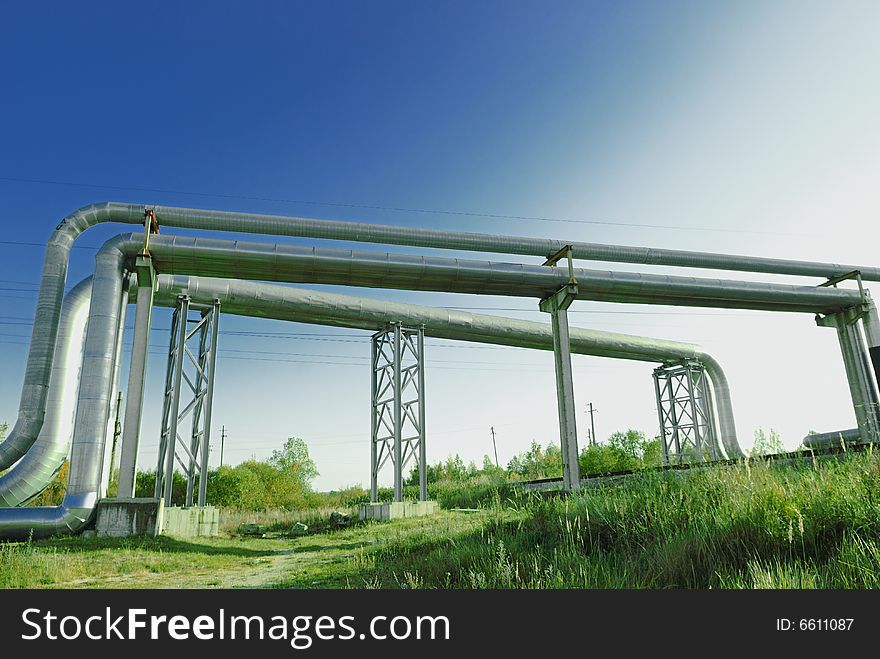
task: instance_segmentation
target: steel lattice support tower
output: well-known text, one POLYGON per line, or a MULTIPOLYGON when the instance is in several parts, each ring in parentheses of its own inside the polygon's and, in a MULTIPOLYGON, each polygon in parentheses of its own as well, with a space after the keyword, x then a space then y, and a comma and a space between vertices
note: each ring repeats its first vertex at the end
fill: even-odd
POLYGON ((175 465, 179 465, 187 480, 186 507, 194 504, 196 479, 199 483, 198 506, 205 506, 206 495, 214 376, 216 361, 220 304, 218 299, 209 307, 192 305, 188 296, 183 295, 178 298, 173 316, 166 375, 166 381, 155 488, 155 497, 165 497, 166 505, 170 505, 175 465), (187 443, 179 432, 187 416, 191 420, 191 432, 187 443), (188 320, 191 311, 199 312, 200 317, 193 321, 188 320), (183 391, 188 395, 181 410, 183 391))
POLYGON ((686 360, 680 363, 663 365, 654 370, 655 389, 662 441, 664 462, 668 464, 680 464, 691 461, 715 460, 719 458, 711 391, 708 378, 701 363, 695 360, 686 360))
POLYGON ((403 483, 407 464, 414 460, 419 472, 420 500, 427 500, 425 437, 424 360, 424 326, 416 329, 402 327, 399 323, 391 323, 371 337, 371 501, 378 501, 378 474, 389 460, 394 470, 394 501, 401 501, 403 497, 403 483))

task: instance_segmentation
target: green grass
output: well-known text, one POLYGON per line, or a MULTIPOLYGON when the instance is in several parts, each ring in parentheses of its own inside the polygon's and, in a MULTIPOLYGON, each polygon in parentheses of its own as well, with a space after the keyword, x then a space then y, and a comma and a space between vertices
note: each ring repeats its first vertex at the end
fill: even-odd
POLYGON ((0 587, 193 587, 512 588, 880 588, 880 458, 871 451, 832 459, 782 465, 755 460, 725 468, 640 473, 623 482, 567 497, 523 493, 481 482, 445 494, 447 505, 483 508, 477 513, 445 511, 430 518, 405 519, 387 523, 361 523, 336 531, 318 523, 302 537, 286 537, 282 530, 289 520, 277 519, 278 532, 267 538, 174 539, 170 538, 111 540, 79 537, 0 546, 0 587))
POLYGON ((621 484, 566 498, 532 498, 509 503, 477 531, 433 540, 413 538, 378 551, 368 581, 384 587, 396 587, 406 573, 421 587, 464 588, 880 588, 880 461, 874 454, 859 454, 836 460, 796 465, 773 465, 757 460, 724 469, 639 474, 621 484))
POLYGON ((0 543, 0 588, 20 588, 98 586, 112 587, 118 582, 129 587, 139 587, 138 581, 153 575, 168 575, 171 586, 176 579, 232 569, 263 559, 284 546, 282 542, 264 542, 258 546, 248 546, 233 538, 215 538, 181 539, 169 537, 101 538, 76 536, 24 543, 0 543))

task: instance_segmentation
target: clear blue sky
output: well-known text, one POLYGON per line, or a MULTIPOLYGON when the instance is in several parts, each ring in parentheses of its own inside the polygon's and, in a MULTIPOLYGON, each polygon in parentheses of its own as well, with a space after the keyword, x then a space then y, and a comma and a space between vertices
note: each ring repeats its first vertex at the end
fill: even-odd
MULTIPOLYGON (((880 203, 880 46, 875 34, 880 6, 872 2, 401 2, 23 3, 0 3, 0 296, 1 419, 15 419, 42 255, 41 246, 60 217, 89 202, 111 200, 180 205, 634 244, 876 264, 880 203), (577 221, 518 220, 391 208, 535 216, 577 221)), ((369 385, 366 333, 224 317, 224 331, 287 333, 265 337, 223 334, 215 419, 229 428, 228 461, 265 455, 291 434, 305 438, 319 466, 319 488, 368 481, 369 385)), ((744 446, 757 426, 778 428, 791 447, 810 429, 829 430, 854 425, 833 331, 815 327, 811 317, 577 303, 572 318, 576 325, 694 341, 708 347, 728 369, 744 446)), ((447 341, 431 341, 428 383, 429 459, 455 452, 479 461, 491 448, 488 427, 496 426, 502 461, 536 440, 557 440, 551 355, 500 349, 457 348, 447 341)), ((630 426, 657 433, 649 366, 576 357, 578 407, 596 403, 599 437, 630 426)), ((156 317, 142 466, 154 461, 168 314, 156 317)), ((360 294, 432 304, 524 309, 518 317, 542 319, 533 300, 358 290, 360 294)), ((69 283, 91 272, 93 249, 76 249, 69 283)), ((94 248, 121 229, 110 225, 89 231, 77 244, 94 248)))

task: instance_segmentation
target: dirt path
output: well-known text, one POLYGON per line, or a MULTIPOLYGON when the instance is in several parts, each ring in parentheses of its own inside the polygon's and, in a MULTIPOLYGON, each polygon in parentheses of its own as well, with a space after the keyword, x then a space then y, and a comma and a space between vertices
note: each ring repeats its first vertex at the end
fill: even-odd
POLYGON ((333 563, 345 563, 353 559, 359 549, 372 543, 363 542, 337 545, 294 547, 272 551, 264 557, 244 559, 233 565, 220 568, 200 569, 185 572, 177 571, 163 573, 143 572, 77 579, 53 584, 54 588, 267 588, 290 585, 291 580, 296 587, 318 587, 339 585, 339 580, 332 577, 333 570, 328 570, 333 563))

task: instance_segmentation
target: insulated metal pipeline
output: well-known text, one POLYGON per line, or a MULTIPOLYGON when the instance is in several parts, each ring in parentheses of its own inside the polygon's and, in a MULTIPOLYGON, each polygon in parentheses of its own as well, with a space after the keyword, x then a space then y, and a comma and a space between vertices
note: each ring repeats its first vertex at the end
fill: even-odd
MULTIPOLYGON (((393 319, 407 326, 424 326, 425 336, 546 350, 554 350, 551 327, 544 323, 385 301, 299 289, 279 285, 179 275, 160 275, 154 301, 155 305, 173 307, 179 295, 187 295, 197 304, 212 304, 215 299, 220 300, 224 313, 374 331, 393 319)), ((660 363, 695 358, 703 362, 715 388, 719 415, 719 428, 725 452, 731 457, 742 455, 738 445, 729 392, 724 374, 717 362, 694 344, 572 327, 570 331, 571 351, 577 354, 660 363)), ((69 450, 69 427, 67 432, 48 433, 44 431, 24 460, 15 467, 19 502, 31 498, 44 489, 63 462, 69 450), (30 461, 31 454, 51 455, 54 460, 30 461)), ((54 389, 50 387, 50 406, 47 410, 47 419, 58 415, 55 409, 59 402, 54 389)), ((90 278, 78 286, 90 290, 90 278)), ((136 301, 133 285, 130 302, 136 301)), ((18 505, 12 498, 5 505, 18 505)), ((6 496, 0 484, 0 497, 6 496)), ((0 510, 0 527, 3 518, 0 510)))
POLYGON ((857 323, 848 323, 841 317, 838 321, 838 334, 857 421, 862 435, 862 441, 866 443, 880 441, 880 429, 878 425, 880 402, 870 367, 863 351, 861 335, 857 323))
POLYGON ((45 489, 62 465, 68 454, 74 419, 83 346, 89 313, 89 302, 92 286, 92 278, 88 277, 70 290, 65 296, 60 318, 57 353, 54 360, 49 388, 44 421, 37 440, 25 456, 0 477, 0 506, 13 507, 26 503, 45 489))
MULTIPOLYGON (((545 297, 567 283, 567 274, 553 268, 518 264, 333 250, 324 250, 207 239, 153 236, 150 249, 158 271, 252 279, 519 296, 545 297)), ((580 298, 691 306, 706 304, 828 313, 853 306, 861 301, 858 291, 830 288, 818 288, 577 269, 575 275, 580 283, 580 298)), ((111 381, 114 351, 91 327, 87 343, 80 402, 76 427, 89 428, 83 432, 94 433, 94 426, 85 420, 100 417, 105 428, 109 418, 109 386, 95 374, 106 372, 111 381)), ((142 236, 130 235, 110 239, 100 251, 96 263, 96 285, 108 287, 106 272, 97 279, 101 261, 116 267, 114 296, 121 295, 121 267, 142 249, 142 236)), ((64 525, 83 523, 73 511, 82 509, 83 495, 96 499, 101 487, 90 488, 85 482, 69 489, 67 511, 62 516, 64 525)), ((55 285, 63 287, 63 278, 49 267, 48 258, 45 270, 52 275, 42 282, 35 327, 50 324, 51 306, 43 300, 55 285)), ((119 309, 96 289, 103 306, 95 310, 102 323, 118 324, 119 309)), ((22 399, 36 396, 34 382, 28 381, 22 399)), ((72 451, 94 452, 97 441, 93 440, 72 451)), ((35 336, 29 357, 29 368, 39 338, 35 336)), ((46 394, 42 391, 44 406, 36 410, 41 426, 46 394)), ((51 366, 52 354, 44 350, 43 359, 51 366)), ((59 248, 71 246, 71 235, 66 243, 59 240, 59 248)), ((130 218, 139 217, 134 209, 129 209, 130 218)), ((102 472, 103 459, 96 468, 99 476, 102 472)), ((21 452, 22 440, 12 446, 21 452)), ((99 439, 103 451, 105 435, 99 439)), ((228 228, 242 230, 240 224, 228 228)))
MULTIPOLYGON (((57 226, 47 244, 35 318, 17 421, 4 442, 0 444, 0 470, 8 468, 23 456, 34 442, 42 425, 70 251, 75 239, 90 227, 105 222, 143 224, 145 209, 153 209, 160 225, 180 228, 329 239, 538 256, 549 256, 568 244, 572 246, 574 258, 609 261, 816 276, 829 278, 859 269, 864 280, 880 280, 880 269, 859 266, 736 256, 675 250, 665 250, 463 232, 455 232, 245 213, 238 213, 111 202, 88 205, 68 215, 57 226)), ((702 300, 699 306, 725 306, 716 298, 702 300)), ((615 296, 598 294, 592 299, 612 301, 615 296)), ((632 298, 636 302, 651 302, 632 298)))
MULTIPOLYGON (((199 238, 154 236, 150 248, 156 270, 163 273, 185 272, 192 275, 273 281, 524 297, 543 299, 568 284, 568 273, 562 269, 526 264, 312 248, 199 238)), ((831 313, 860 304, 863 299, 857 290, 775 284, 598 270, 573 269, 579 286, 578 299, 696 307, 705 306, 810 313, 831 313)), ((130 257, 141 248, 141 236, 129 235, 113 238, 130 257)))
POLYGON ((259 233, 422 247, 548 257, 571 245, 573 258, 599 261, 714 269, 831 278, 858 270, 863 280, 880 281, 880 268, 854 265, 731 255, 691 251, 611 245, 554 239, 545 239, 467 232, 457 232, 296 217, 287 217, 248 213, 235 213, 162 206, 153 206, 160 224, 217 230, 220 223, 224 230, 251 232, 253 226, 266 227, 259 233))
MULTIPOLYGON (((553 335, 549 324, 490 315, 393 302, 236 280, 189 276, 160 275, 156 300, 161 304, 172 306, 178 295, 189 295, 196 303, 209 304, 215 299, 220 299, 224 313, 279 319, 298 322, 377 331, 392 319, 413 327, 424 326, 425 336, 547 350, 553 350, 553 335)), ((743 455, 738 443, 729 387, 725 374, 718 361, 694 344, 579 328, 570 327, 570 346, 573 353, 586 355, 661 363, 693 358, 703 362, 715 390, 723 449, 729 458, 743 455)))
POLYGON ((806 448, 820 449, 856 443, 860 443, 861 439, 861 433, 859 428, 821 433, 815 433, 804 437, 802 443, 806 448))
POLYGON ((82 529, 91 519, 101 492, 105 454, 106 432, 112 396, 111 384, 114 376, 118 329, 125 260, 123 253, 115 247, 110 249, 102 248, 98 253, 89 304, 89 315, 83 354, 79 391, 77 399, 67 490, 61 505, 56 507, 22 507, 2 509, 0 520, 0 539, 42 538, 61 533, 74 533, 82 529))

